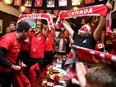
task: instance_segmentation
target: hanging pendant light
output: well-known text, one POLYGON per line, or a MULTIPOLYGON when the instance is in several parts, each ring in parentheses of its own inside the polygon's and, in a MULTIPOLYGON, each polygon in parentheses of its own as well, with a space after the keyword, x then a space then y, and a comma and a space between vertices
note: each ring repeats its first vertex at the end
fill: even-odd
POLYGON ((12 0, 3 0, 3 2, 7 4, 10 4, 14 1, 12 0))
POLYGON ((22 6, 19 8, 19 12, 20 12, 22 13, 26 11, 26 7, 24 6, 22 6))

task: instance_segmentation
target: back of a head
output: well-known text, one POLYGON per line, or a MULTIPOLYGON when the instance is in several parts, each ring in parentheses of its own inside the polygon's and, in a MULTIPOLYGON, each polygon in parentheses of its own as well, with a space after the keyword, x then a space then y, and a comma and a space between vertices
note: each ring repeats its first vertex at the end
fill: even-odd
POLYGON ((96 64, 92 66, 88 71, 85 76, 87 83, 87 84, 96 85, 100 85, 97 87, 116 87, 116 67, 110 64, 96 64))
POLYGON ((24 21, 20 21, 17 26, 17 30, 16 28, 17 32, 21 32, 25 30, 25 31, 29 31, 30 27, 31 28, 29 24, 28 23, 24 21))

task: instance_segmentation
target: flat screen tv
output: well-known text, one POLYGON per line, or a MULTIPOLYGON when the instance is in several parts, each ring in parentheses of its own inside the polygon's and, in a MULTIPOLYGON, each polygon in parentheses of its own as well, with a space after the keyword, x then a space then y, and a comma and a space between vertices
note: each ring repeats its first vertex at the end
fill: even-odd
POLYGON ((35 19, 24 19, 22 20, 28 22, 32 29, 33 27, 33 29, 36 28, 37 22, 37 20, 35 19))

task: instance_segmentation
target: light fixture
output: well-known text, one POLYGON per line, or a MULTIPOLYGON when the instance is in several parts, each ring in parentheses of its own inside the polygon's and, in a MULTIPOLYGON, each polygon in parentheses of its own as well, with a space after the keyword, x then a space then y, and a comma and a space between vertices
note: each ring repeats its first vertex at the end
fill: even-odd
POLYGON ((20 12, 22 13, 26 11, 26 7, 24 6, 22 6, 19 8, 19 12, 20 12))
POLYGON ((74 7, 71 9, 76 10, 78 9, 78 7, 74 7))
POLYGON ((3 2, 7 4, 10 4, 14 1, 12 0, 3 0, 3 2))

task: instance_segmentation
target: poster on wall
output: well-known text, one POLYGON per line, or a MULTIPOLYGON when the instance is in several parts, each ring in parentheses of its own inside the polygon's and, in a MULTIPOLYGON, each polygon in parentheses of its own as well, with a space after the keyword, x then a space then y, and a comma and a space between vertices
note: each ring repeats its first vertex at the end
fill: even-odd
POLYGON ((0 19, 0 34, 2 34, 2 30, 4 30, 2 28, 3 24, 3 20, 0 19))
POLYGON ((55 7, 55 0, 46 0, 47 4, 47 7, 55 7))
POLYGON ((14 5, 18 6, 22 6, 21 5, 22 0, 15 0, 14 3, 14 5))
POLYGON ((41 7, 42 5, 43 0, 35 0, 34 6, 37 7, 41 7))
POLYGON ((72 6, 76 5, 80 5, 81 1, 82 0, 72 0, 72 6))
POLYGON ((67 0, 59 0, 59 4, 58 2, 59 6, 67 6, 67 0))
POLYGON ((32 0, 25 0, 24 6, 29 7, 33 6, 32 5, 32 0))

